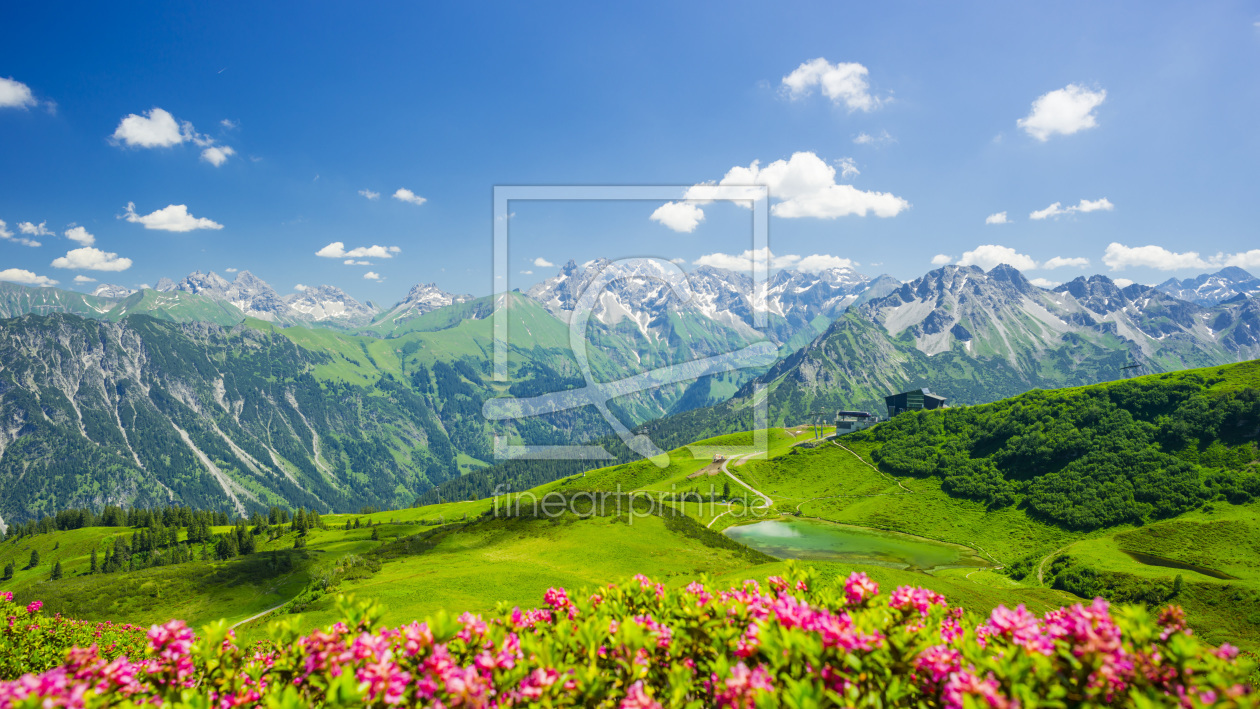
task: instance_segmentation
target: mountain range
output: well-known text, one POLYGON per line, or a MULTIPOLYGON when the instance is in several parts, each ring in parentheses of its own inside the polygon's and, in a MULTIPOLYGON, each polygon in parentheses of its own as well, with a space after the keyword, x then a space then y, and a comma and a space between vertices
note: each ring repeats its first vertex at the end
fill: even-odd
MULTIPOLYGON (((92 294, 0 283, 0 370, 0 523, 68 506, 176 501, 240 509, 284 502, 332 509, 399 505, 494 461, 492 435, 525 444, 573 443, 607 436, 611 429, 589 408, 492 425, 481 415, 484 401, 502 395, 525 397, 587 385, 569 348, 569 323, 580 293, 610 263, 570 263, 528 291, 497 296, 509 315, 509 383, 494 382, 489 368, 495 298, 446 293, 432 284, 418 285, 388 310, 357 301, 332 286, 308 287, 284 296, 245 270, 232 280, 200 272, 136 292, 104 284, 92 294)), ((587 330, 594 381, 612 381, 667 364, 730 351, 765 338, 777 344, 783 357, 768 369, 728 372, 619 398, 609 404, 621 420, 651 434, 659 445, 747 427, 753 393, 764 386, 774 422, 799 422, 840 407, 882 411, 883 395, 927 386, 956 404, 982 403, 1036 388, 1084 384, 1141 373, 1220 364, 1260 356, 1260 304, 1250 275, 1239 268, 1157 286, 1119 285, 1105 276, 1082 277, 1051 289, 1038 288, 1012 267, 945 266, 907 283, 844 269, 778 272, 759 290, 745 274, 702 266, 689 274, 687 289, 673 289, 679 273, 652 262, 614 265, 609 287, 595 300, 587 330), (768 310, 766 328, 753 328, 753 305, 764 301, 768 310)))

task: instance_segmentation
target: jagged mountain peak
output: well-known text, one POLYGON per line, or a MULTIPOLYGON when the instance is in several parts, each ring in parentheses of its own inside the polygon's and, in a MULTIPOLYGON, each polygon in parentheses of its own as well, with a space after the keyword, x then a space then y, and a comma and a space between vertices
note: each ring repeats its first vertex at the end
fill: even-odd
POLYGON ((101 283, 92 291, 91 295, 104 298, 119 299, 125 298, 132 294, 134 290, 120 285, 101 283))
POLYGON ((1179 299, 1194 302, 1200 305, 1209 306, 1229 300, 1240 294, 1250 296, 1260 296, 1260 280, 1247 271, 1239 267, 1229 266, 1210 274, 1202 274, 1196 277, 1179 280, 1172 278, 1155 287, 1161 291, 1179 299))

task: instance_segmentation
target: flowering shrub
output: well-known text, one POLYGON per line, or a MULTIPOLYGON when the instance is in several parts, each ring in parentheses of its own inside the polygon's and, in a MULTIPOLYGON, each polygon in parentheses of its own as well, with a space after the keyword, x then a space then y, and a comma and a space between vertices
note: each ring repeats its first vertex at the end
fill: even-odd
POLYGON ((698 583, 670 591, 644 577, 588 595, 550 589, 541 609, 502 608, 492 617, 440 614, 399 628, 377 629, 380 607, 340 598, 344 621, 301 637, 288 620, 275 626, 276 643, 241 649, 224 623, 208 626, 197 637, 179 620, 149 629, 144 653, 109 660, 95 647, 68 651, 64 665, 0 684, 0 707, 97 706, 129 702, 195 707, 344 705, 473 707, 533 705, 618 707, 628 709, 668 706, 884 706, 1007 707, 1111 705, 1252 706, 1257 698, 1243 680, 1249 672, 1229 645, 1211 649, 1192 637, 1179 610, 1168 608, 1156 619, 1137 607, 1113 612, 1102 599, 1037 616, 1022 608, 997 608, 985 622, 971 622, 933 591, 902 586, 886 597, 863 573, 831 585, 794 569, 790 579, 771 577, 765 587, 752 581, 723 592, 698 583))
POLYGON ((14 679, 28 672, 40 672, 60 665, 65 661, 67 651, 74 647, 97 646, 100 656, 111 659, 125 655, 136 657, 143 655, 147 645, 144 627, 106 622, 96 623, 67 619, 57 615, 50 618, 41 614, 42 601, 35 601, 26 606, 14 605, 12 592, 0 592, 0 617, 5 618, 0 628, 0 680, 14 679))

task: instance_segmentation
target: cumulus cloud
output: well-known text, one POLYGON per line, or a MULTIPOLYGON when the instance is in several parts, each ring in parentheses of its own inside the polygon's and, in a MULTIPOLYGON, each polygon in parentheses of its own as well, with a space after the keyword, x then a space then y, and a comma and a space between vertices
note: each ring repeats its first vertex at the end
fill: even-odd
POLYGON ((1000 264, 1007 264, 1019 270, 1029 270, 1037 268, 1037 262, 1029 256, 1018 252, 1012 248, 1000 245, 986 244, 964 253, 957 263, 962 266, 976 265, 987 271, 1000 264))
POLYGON ((694 231, 700 222, 704 220, 704 212, 699 206, 690 202, 669 202, 660 206, 650 215, 650 219, 658 222, 672 230, 682 233, 690 233, 694 231))
POLYGON ((317 251, 315 255, 326 258, 359 259, 368 257, 385 259, 392 258, 394 254, 400 252, 400 248, 396 246, 383 246, 377 245, 356 247, 347 251, 343 242, 338 241, 331 243, 317 251))
POLYGON ((180 126, 172 114, 163 109, 156 107, 142 115, 130 114, 123 118, 111 137, 115 141, 131 147, 171 147, 182 143, 190 139, 191 124, 185 124, 186 128, 180 126))
POLYGON ((363 278, 368 280, 379 281, 383 280, 383 277, 379 274, 373 271, 369 271, 364 274, 363 278))
POLYGON ((1029 115, 1017 121, 1017 125, 1035 139, 1044 142, 1056 134, 1067 135, 1098 126, 1094 110, 1105 101, 1106 91, 1101 89, 1093 91, 1076 84, 1071 84, 1064 88, 1051 91, 1037 98, 1033 103, 1029 115))
POLYGON ((839 160, 837 164, 840 169, 841 175, 841 179, 848 179, 860 175, 860 172, 856 165, 855 161, 851 158, 846 157, 839 160))
POLYGON ((358 191, 358 195, 359 194, 369 200, 375 201, 379 199, 381 193, 373 191, 369 189, 363 189, 358 191))
POLYGON ((952 256, 944 254, 936 254, 931 260, 931 264, 935 266, 942 266, 950 263, 954 260, 952 256))
POLYGON ((825 254, 815 254, 803 257, 796 255, 776 255, 767 249, 747 250, 737 255, 727 254, 719 252, 700 256, 693 264, 699 266, 707 266, 741 272, 752 272, 754 259, 758 261, 768 260, 771 271, 790 268, 812 273, 816 273, 833 268, 850 269, 858 264, 848 259, 825 254))
POLYGON ((50 230, 46 227, 46 221, 36 224, 28 221, 18 223, 18 228, 21 233, 31 236, 53 236, 54 232, 50 230))
POLYGON ((299 283, 294 286, 294 290, 300 292, 304 292, 308 287, 303 284, 299 283))
POLYGON ((186 204, 170 205, 146 215, 139 215, 135 211, 133 202, 129 202, 123 217, 129 222, 142 224, 146 229, 176 232, 186 232, 201 229, 221 230, 224 226, 207 218, 196 218, 189 213, 186 204))
POLYGON ((1060 257, 1056 256, 1046 261, 1041 267, 1044 269, 1051 270, 1063 267, 1085 268, 1089 266, 1090 262, 1088 258, 1080 257, 1060 257))
POLYGON ((425 203, 427 199, 416 194, 410 190, 405 188, 400 188, 391 196, 397 200, 416 205, 421 205, 425 203))
POLYGON ((17 237, 8 229, 5 221, 0 219, 0 239, 9 241, 23 245, 33 247, 37 247, 41 246, 41 242, 25 237, 17 237))
POLYGON ((876 134, 872 134, 864 132, 859 133, 853 140, 853 144, 881 147, 897 142, 895 138, 886 130, 882 130, 876 134))
POLYGON ((882 104, 882 100, 870 94, 867 77, 870 70, 858 63, 830 63, 824 58, 820 57, 803 63, 788 75, 782 78, 782 88, 793 100, 810 94, 818 86, 824 95, 838 105, 843 103, 850 112, 858 110, 868 112, 877 108, 882 104))
POLYGON ((15 268, 0 270, 0 281, 5 281, 17 283, 25 285, 48 286, 56 285, 59 281, 44 276, 38 275, 28 270, 15 268))
MULTIPOLYGON (((847 184, 836 184, 836 169, 811 152, 797 152, 787 160, 777 160, 763 167, 756 159, 748 167, 738 166, 730 169, 717 184, 721 186, 766 185, 772 198, 781 200, 771 207, 771 214, 783 218, 806 218, 832 219, 844 216, 873 214, 879 217, 892 217, 909 208, 909 201, 890 193, 863 191, 847 184)), ((693 186, 686 195, 701 204, 706 190, 712 190, 712 183, 693 186)))
MULTIPOLYGON (((10 78, 0 77, 0 108, 19 108, 26 109, 38 105, 38 101, 34 98, 33 93, 28 85, 10 78)), ((4 272, 14 271, 19 269, 9 269, 4 272)))
POLYGON ((1042 220, 1053 217, 1068 215, 1079 212, 1086 213, 1097 211, 1114 211, 1114 204, 1104 197, 1094 201, 1083 199, 1076 205, 1063 207, 1061 202, 1056 202, 1041 210, 1037 210, 1030 213, 1030 220, 1042 220))
POLYGON ((95 282, 98 280, 81 274, 75 276, 73 280, 76 283, 82 284, 95 282))
MULTIPOLYGON (((229 146, 217 145, 214 138, 197 132, 190 121, 179 121, 169 112, 156 106, 142 115, 130 114, 123 118, 111 137, 112 142, 130 147, 143 148, 167 148, 187 142, 191 142, 202 148, 201 159, 217 167, 225 163, 229 157, 237 153, 229 146)), ((227 128, 235 128, 236 124, 225 119, 220 124, 227 128)))
POLYGON ((1205 258, 1195 251, 1174 252, 1159 246, 1153 245, 1130 247, 1114 242, 1106 248, 1102 261, 1114 271, 1130 267, 1145 267, 1167 271, 1185 269, 1202 269, 1229 266, 1244 268, 1260 268, 1260 248, 1232 254, 1220 252, 1213 256, 1205 258))
POLYGON ((553 263, 540 256, 534 259, 533 264, 534 266, 544 268, 551 268, 557 265, 553 263))
POLYGON ((119 256, 115 253, 103 251, 93 247, 82 247, 68 251, 66 255, 53 260, 51 264, 55 268, 82 270, 113 271, 124 271, 132 265, 131 259, 119 256))
POLYGON ((1206 268, 1212 265, 1200 256, 1198 252, 1191 251, 1179 253, 1154 245, 1135 247, 1128 247, 1117 242, 1113 242, 1106 247, 1102 261, 1113 270, 1119 270, 1129 267, 1147 267, 1159 270, 1174 270, 1190 268, 1206 268))
POLYGON ((1038 287, 1046 289, 1051 289, 1061 284, 1061 282, 1053 281, 1043 278, 1038 277, 1038 278, 1029 279, 1029 282, 1038 287))
POLYGON ((1115 285, 1123 289, 1135 283, 1133 280, 1124 278, 1114 278, 1112 280, 1115 285))
POLYGON ((1011 223, 1007 215, 1007 211, 992 214, 986 217, 985 224, 992 225, 1006 224, 1011 223))
POLYGON ((94 245, 95 237, 82 226, 73 226, 64 232, 65 237, 83 246, 89 246, 94 245))
POLYGON ((1234 254, 1225 258, 1222 265, 1243 268, 1260 268, 1260 249, 1253 249, 1248 251, 1234 254))
POLYGON ((201 154, 201 159, 212 164, 216 167, 220 166, 227 161, 228 157, 235 154, 234 149, 228 146, 212 146, 204 149, 201 154))

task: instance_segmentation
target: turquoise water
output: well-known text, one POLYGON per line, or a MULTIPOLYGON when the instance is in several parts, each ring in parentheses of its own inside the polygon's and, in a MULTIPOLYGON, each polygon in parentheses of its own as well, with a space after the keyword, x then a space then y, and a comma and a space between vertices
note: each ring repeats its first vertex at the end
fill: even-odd
POLYGON ((846 561, 920 570, 928 570, 956 566, 986 566, 985 562, 975 556, 971 550, 964 548, 896 534, 808 519, 787 519, 766 521, 727 528, 724 532, 728 537, 759 551, 779 558, 846 561))

